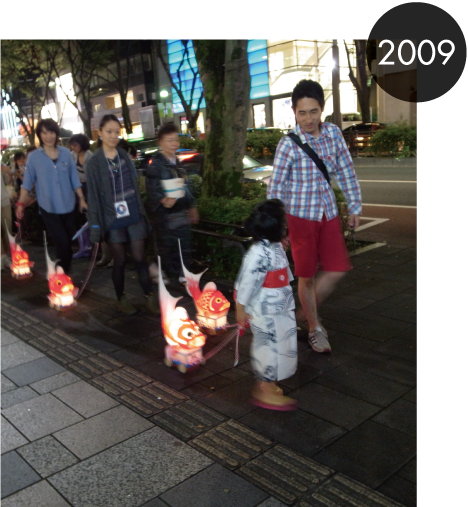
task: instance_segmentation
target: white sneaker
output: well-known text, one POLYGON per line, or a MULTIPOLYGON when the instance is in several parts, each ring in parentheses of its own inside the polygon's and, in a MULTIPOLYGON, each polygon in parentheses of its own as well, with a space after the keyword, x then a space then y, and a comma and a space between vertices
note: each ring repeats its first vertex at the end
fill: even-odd
POLYGON ((329 343, 326 335, 320 327, 316 327, 314 331, 309 333, 308 339, 309 343, 314 351, 321 353, 327 352, 331 352, 331 347, 329 343))

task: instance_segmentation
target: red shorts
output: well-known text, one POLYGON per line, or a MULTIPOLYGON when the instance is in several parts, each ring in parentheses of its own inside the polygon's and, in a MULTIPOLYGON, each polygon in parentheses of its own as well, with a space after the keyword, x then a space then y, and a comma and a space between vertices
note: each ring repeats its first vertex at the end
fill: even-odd
POLYGON ((313 278, 319 269, 329 272, 342 272, 349 271, 352 267, 346 247, 339 217, 327 221, 324 215, 322 221, 312 221, 287 214, 287 218, 292 255, 295 265, 295 275, 304 278, 313 278))

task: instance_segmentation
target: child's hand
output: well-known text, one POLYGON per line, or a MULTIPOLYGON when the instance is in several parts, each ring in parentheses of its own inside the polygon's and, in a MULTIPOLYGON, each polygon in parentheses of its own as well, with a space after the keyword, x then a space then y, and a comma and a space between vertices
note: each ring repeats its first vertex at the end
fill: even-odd
POLYGON ((252 317, 252 316, 246 313, 243 305, 237 303, 236 308, 236 319, 240 327, 243 328, 248 327, 249 323, 248 322, 252 317))
POLYGON ((290 247, 290 243, 289 236, 285 236, 281 241, 282 247, 283 245, 284 250, 286 250, 290 247))

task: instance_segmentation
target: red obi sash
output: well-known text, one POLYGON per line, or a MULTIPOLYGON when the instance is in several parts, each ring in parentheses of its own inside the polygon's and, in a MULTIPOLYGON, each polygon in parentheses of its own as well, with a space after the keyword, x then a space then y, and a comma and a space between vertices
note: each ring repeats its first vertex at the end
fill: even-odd
POLYGON ((278 270, 267 272, 267 275, 263 284, 263 287, 270 288, 278 288, 287 286, 289 283, 287 268, 283 268, 278 270))

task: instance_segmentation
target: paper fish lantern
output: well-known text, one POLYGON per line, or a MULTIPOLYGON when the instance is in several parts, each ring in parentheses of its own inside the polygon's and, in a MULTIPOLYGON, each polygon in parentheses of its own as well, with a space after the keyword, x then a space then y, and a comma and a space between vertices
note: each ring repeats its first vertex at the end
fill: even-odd
POLYGON ((177 302, 183 297, 175 298, 170 295, 166 288, 162 279, 161 270, 159 268, 159 299, 162 317, 162 325, 165 338, 168 344, 178 349, 201 348, 205 343, 205 336, 201 333, 197 324, 190 319, 185 308, 181 307, 176 307, 177 302))
POLYGON ((50 294, 48 296, 49 302, 49 306, 58 310, 61 310, 72 307, 77 305, 75 298, 78 292, 78 288, 75 288, 70 277, 65 274, 61 266, 56 266, 57 261, 52 261, 48 255, 47 244, 45 244, 46 259, 47 263, 50 294))
POLYGON ((10 246, 12 263, 11 263, 10 267, 13 277, 18 279, 31 277, 32 275, 30 268, 34 266, 34 262, 30 262, 28 254, 22 249, 20 245, 16 243, 16 237, 12 236, 9 231, 7 225, 6 228, 8 234, 10 246))
POLYGON ((186 290, 193 298, 197 311, 197 323, 204 328, 216 330, 223 329, 227 324, 227 316, 230 307, 230 303, 218 289, 214 282, 208 282, 201 292, 200 287, 200 279, 206 270, 196 275, 188 271, 184 265, 181 252, 179 240, 179 247, 182 267, 187 283, 186 290))

